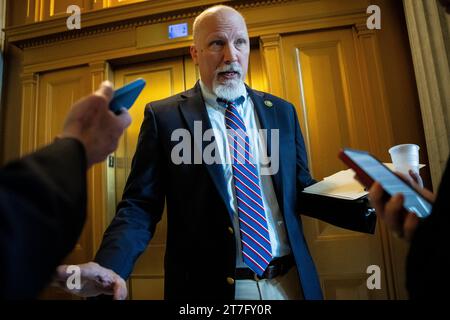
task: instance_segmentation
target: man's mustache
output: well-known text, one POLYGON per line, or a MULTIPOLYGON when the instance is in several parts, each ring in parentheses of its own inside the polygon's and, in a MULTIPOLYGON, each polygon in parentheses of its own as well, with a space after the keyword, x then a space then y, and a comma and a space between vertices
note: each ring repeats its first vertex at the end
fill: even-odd
POLYGON ((239 74, 240 75, 242 75, 242 68, 239 64, 235 63, 232 63, 234 64, 225 65, 217 69, 215 73, 216 73, 216 77, 219 73, 230 72, 235 72, 239 74))

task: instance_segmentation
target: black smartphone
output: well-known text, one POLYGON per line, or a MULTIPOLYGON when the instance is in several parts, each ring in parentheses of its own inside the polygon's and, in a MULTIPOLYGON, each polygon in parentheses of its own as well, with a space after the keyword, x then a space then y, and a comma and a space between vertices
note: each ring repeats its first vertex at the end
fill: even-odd
POLYGON ((346 148, 343 148, 339 154, 339 158, 348 166, 356 172, 361 182, 368 188, 370 188, 374 181, 379 182, 386 193, 391 196, 401 192, 404 196, 404 203, 403 205, 406 210, 414 213, 420 218, 424 218, 430 215, 433 205, 420 194, 408 183, 398 176, 381 162, 368 152, 346 148))

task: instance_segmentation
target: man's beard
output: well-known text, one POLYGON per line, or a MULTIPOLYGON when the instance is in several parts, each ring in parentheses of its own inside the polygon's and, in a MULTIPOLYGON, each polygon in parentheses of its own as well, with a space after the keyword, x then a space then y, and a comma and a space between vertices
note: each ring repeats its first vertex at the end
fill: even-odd
POLYGON ((219 98, 231 101, 236 99, 240 97, 245 91, 245 86, 243 80, 243 72, 241 66, 237 63, 231 63, 233 64, 226 65, 216 70, 212 86, 213 91, 215 95, 219 98), (234 72, 238 73, 238 79, 229 79, 222 83, 218 81, 219 73, 226 72, 234 72))

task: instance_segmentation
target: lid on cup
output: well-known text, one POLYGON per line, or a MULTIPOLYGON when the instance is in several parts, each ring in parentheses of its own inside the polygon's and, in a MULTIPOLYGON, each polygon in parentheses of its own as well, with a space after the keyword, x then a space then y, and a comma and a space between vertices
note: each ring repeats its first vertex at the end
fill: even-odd
POLYGON ((400 144, 402 145, 397 145, 390 148, 389 151, 390 154, 398 152, 413 151, 419 151, 420 149, 420 147, 418 145, 414 144, 400 144))

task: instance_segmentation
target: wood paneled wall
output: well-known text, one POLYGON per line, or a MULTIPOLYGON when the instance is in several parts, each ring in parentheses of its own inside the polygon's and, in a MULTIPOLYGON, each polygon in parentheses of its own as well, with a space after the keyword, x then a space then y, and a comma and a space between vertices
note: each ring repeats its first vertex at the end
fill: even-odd
MULTIPOLYGON (((165 38, 164 33, 170 23, 187 22, 190 27, 196 15, 205 7, 220 2, 210 0, 184 1, 178 0, 132 1, 86 1, 17 0, 8 2, 7 55, 7 77, 6 98, 2 116, 3 161, 17 157, 51 141, 69 105, 61 100, 53 89, 59 87, 65 92, 72 92, 70 101, 81 95, 89 93, 104 79, 114 79, 114 71, 136 61, 143 62, 184 55, 192 41, 191 36, 175 40, 165 38), (65 8, 69 3, 80 5, 84 10, 81 30, 67 31, 65 8)), ((340 96, 330 102, 337 118, 347 119, 338 110, 356 103, 358 108, 364 107, 365 116, 356 115, 368 122, 364 136, 345 139, 354 146, 364 147, 384 160, 388 160, 387 146, 407 142, 416 143, 422 146, 422 160, 426 161, 426 148, 410 53, 400 1, 376 0, 382 10, 382 29, 373 31, 366 28, 368 0, 275 0, 271 1, 222 1, 236 8, 245 16, 253 43, 259 44, 259 56, 262 68, 258 76, 249 75, 258 81, 259 86, 277 95, 294 101, 299 111, 303 107, 299 97, 302 93, 314 98, 323 88, 316 92, 292 91, 290 87, 299 75, 289 62, 298 48, 304 48, 301 43, 291 43, 291 39, 321 43, 318 51, 311 46, 302 52, 299 60, 316 71, 321 69, 319 54, 325 53, 340 65, 323 69, 329 84, 341 83, 338 74, 345 74, 354 67, 356 71, 349 75, 348 83, 359 86, 356 91, 346 87, 339 91, 353 96, 340 96), (340 36, 326 47, 320 37, 328 33, 340 36), (335 54, 343 50, 350 52, 345 63, 335 54)), ((107 210, 114 211, 109 200, 114 198, 107 184, 107 164, 96 165, 89 173, 89 221, 78 248, 84 252, 75 252, 73 262, 83 262, 94 254, 107 223, 107 210)), ((382 226, 373 241, 368 241, 366 249, 379 254, 387 285, 382 297, 401 298, 406 296, 403 285, 404 267, 402 263, 407 248, 396 242, 382 226)), ((326 274, 328 296, 339 298, 338 291, 349 287, 357 295, 362 278, 340 280, 333 275, 326 274)), ((328 170, 339 168, 338 160, 326 159, 322 164, 327 167, 319 175, 326 175, 328 170)), ((340 235, 339 231, 320 225, 318 230, 321 235, 331 232, 340 235)), ((306 78, 314 82, 320 74, 309 74, 305 69, 306 78)), ((327 99, 318 101, 322 116, 327 99)), ((335 124, 331 129, 340 130, 335 124)), ((316 145, 318 141, 309 139, 316 145)))
POLYGON ((47 20, 67 15, 67 8, 72 5, 76 5, 81 8, 81 12, 85 13, 90 11, 116 7, 139 2, 148 1, 146 0, 13 0, 9 6, 9 20, 8 25, 11 26, 21 25, 27 23, 33 23, 47 20))

